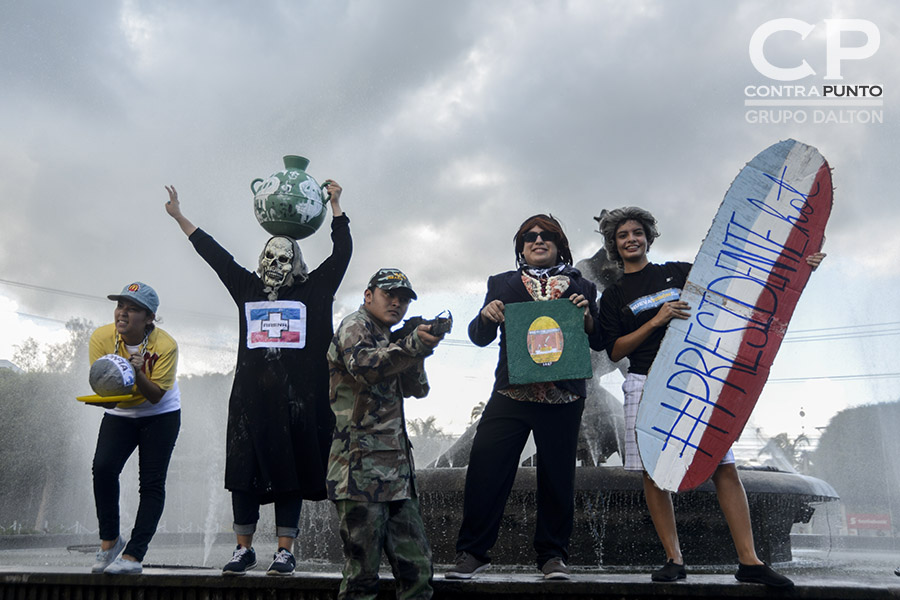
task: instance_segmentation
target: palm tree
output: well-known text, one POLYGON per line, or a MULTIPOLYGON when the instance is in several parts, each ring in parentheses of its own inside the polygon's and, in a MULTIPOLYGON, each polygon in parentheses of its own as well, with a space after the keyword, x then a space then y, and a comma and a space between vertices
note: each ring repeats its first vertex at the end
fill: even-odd
POLYGON ((436 416, 431 416, 426 419, 412 419, 407 422, 408 426, 413 436, 419 437, 439 438, 448 436, 436 423, 436 416))
POLYGON ((479 419, 486 406, 486 402, 482 401, 475 405, 472 410, 470 414, 470 424, 474 423, 475 421, 479 419))
POLYGON ((767 454, 773 458, 775 462, 782 461, 798 472, 804 473, 808 472, 811 466, 811 452, 808 448, 811 444, 809 438, 803 433, 792 439, 787 433, 783 432, 770 438, 757 455, 761 456, 767 454), (808 449, 801 449, 805 445, 808 449))

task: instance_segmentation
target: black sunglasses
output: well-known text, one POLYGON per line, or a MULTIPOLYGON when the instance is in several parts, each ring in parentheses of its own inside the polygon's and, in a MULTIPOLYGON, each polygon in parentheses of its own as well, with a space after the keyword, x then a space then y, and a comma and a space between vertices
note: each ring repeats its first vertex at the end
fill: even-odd
POLYGON ((540 231, 536 232, 532 231, 528 231, 523 234, 522 238, 525 243, 535 243, 539 236, 545 243, 548 242, 556 244, 559 240, 559 234, 549 231, 540 231))

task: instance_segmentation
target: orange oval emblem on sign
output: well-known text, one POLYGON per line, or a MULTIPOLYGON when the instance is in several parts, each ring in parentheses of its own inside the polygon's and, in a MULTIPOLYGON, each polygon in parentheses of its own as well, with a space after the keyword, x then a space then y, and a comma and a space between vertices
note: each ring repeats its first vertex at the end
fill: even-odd
POLYGON ((541 316, 534 320, 529 327, 527 337, 527 343, 528 353, 534 362, 544 366, 548 366, 558 361, 562 355, 564 343, 562 330, 555 320, 547 316, 541 316))

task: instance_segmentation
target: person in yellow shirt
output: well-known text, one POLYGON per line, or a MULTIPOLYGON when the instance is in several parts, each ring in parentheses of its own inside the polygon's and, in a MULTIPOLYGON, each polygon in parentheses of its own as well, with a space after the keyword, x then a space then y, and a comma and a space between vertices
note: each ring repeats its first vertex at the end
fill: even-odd
POLYGON ((160 299, 152 287, 141 282, 126 285, 120 294, 107 296, 118 303, 114 311, 114 322, 96 329, 90 338, 89 353, 91 363, 108 353, 126 357, 135 371, 134 399, 107 407, 101 423, 93 464, 93 483, 101 546, 92 569, 94 573, 119 574, 137 574, 142 572, 142 563, 163 511, 167 470, 180 427, 180 392, 176 381, 177 345, 172 337, 154 324, 160 299), (140 500, 130 541, 126 543, 120 533, 119 492, 119 477, 126 462, 137 447, 139 454, 140 500))

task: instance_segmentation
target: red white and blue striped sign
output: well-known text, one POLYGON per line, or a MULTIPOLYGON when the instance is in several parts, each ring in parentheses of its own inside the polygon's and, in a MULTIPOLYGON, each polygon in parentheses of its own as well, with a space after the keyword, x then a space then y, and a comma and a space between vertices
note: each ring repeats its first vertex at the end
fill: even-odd
POLYGON ((742 169, 728 191, 689 274, 681 298, 692 306, 690 320, 672 319, 645 383, 637 417, 637 439, 643 466, 660 489, 684 492, 700 485, 712 475, 723 456, 740 435, 760 395, 800 295, 812 271, 804 259, 822 248, 825 226, 832 208, 832 184, 829 164, 815 148, 787 139, 764 150, 742 169))
POLYGON ((304 348, 306 339, 306 307, 301 301, 269 301, 249 302, 245 304, 245 313, 247 321, 247 348, 304 348))

